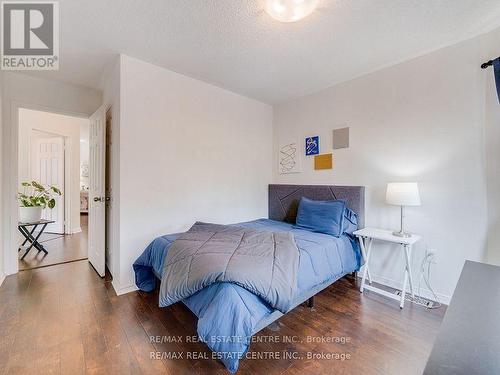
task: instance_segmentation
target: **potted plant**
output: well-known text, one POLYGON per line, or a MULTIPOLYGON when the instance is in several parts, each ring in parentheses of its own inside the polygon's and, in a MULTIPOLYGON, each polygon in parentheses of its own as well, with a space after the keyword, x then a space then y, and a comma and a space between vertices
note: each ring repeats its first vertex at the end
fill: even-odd
POLYGON ((18 197, 20 204, 19 220, 23 223, 35 222, 41 220, 42 216, 42 210, 46 208, 53 209, 56 204, 55 195, 62 195, 61 191, 56 187, 54 186, 45 187, 36 181, 32 181, 30 182, 22 182, 23 192, 18 193, 18 197))

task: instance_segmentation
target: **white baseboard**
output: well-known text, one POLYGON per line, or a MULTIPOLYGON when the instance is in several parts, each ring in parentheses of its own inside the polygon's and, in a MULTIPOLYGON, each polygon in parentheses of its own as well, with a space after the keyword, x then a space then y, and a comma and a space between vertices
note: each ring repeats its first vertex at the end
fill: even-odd
MULTIPOLYGON (((401 290, 402 288, 402 281, 392 279, 377 275, 372 275, 372 281, 376 282, 383 285, 396 289, 401 290)), ((420 287, 420 297, 422 297, 433 301, 436 299, 430 290, 420 287)), ((436 293, 440 303, 447 305, 451 302, 451 296, 445 295, 440 293, 436 293)), ((416 289, 418 280, 414 280, 414 286, 416 289)), ((410 292, 409 286, 407 286, 407 292, 410 292)), ((359 278, 361 278, 361 271, 358 275, 359 278)), ((417 292, 417 290, 414 291, 417 292)))
POLYGON ((75 228, 71 230, 71 234, 74 234, 82 232, 82 231, 81 227, 76 227, 78 228, 75 228))
POLYGON ((128 293, 133 292, 138 290, 137 286, 134 284, 123 287, 118 285, 113 280, 112 284, 113 288, 118 296, 128 293))
POLYGON ((5 276, 2 272, 2 274, 0 274, 0 286, 1 286, 6 277, 6 274, 5 276))

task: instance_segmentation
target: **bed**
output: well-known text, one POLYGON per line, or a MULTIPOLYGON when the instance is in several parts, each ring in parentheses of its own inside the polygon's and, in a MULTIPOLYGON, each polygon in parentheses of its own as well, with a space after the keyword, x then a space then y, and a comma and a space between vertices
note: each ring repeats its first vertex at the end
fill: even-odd
MULTIPOLYGON (((269 185, 269 218, 239 223, 241 227, 261 229, 276 232, 285 231, 293 234, 299 253, 299 260, 297 278, 297 288, 289 311, 310 298, 342 277, 358 270, 361 264, 361 256, 358 244, 352 236, 344 234, 337 238, 330 235, 308 231, 294 227, 298 204, 301 197, 317 200, 343 199, 347 201, 347 206, 358 215, 358 227, 364 227, 364 187, 354 186, 282 185, 269 185)), ((272 308, 259 297, 239 285, 223 282, 208 286, 182 301, 198 318, 197 331, 200 339, 216 354, 215 358, 220 360, 232 374, 237 371, 239 360, 245 356, 251 341, 251 337, 283 315, 280 311, 272 308)), ((134 264, 137 285, 139 289, 148 292, 156 288, 158 281, 162 276, 163 263, 170 248, 180 234, 170 234, 155 239, 144 251, 134 264)))

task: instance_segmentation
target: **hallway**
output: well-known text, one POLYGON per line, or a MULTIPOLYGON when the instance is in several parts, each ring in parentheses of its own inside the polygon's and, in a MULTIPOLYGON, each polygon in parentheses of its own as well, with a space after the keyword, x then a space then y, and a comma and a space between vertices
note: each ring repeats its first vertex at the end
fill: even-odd
MULTIPOLYGON (((88 252, 88 215, 81 214, 80 217, 82 232, 70 235, 61 235, 48 233, 44 233, 39 241, 47 250, 48 254, 32 249, 23 260, 19 259, 19 268, 20 271, 73 261, 78 260, 86 259, 88 252)), ((23 255, 24 250, 19 251, 19 258, 23 255)))

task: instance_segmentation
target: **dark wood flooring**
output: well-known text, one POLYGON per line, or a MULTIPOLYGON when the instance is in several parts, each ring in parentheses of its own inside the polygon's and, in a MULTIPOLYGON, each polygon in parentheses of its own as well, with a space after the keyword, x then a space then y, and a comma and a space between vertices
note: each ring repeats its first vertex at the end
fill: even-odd
MULTIPOLYGON (((186 336, 196 335, 196 318, 182 303, 162 309, 158 308, 158 293, 134 292, 117 297, 112 288, 109 276, 101 280, 86 260, 26 271, 7 277, 0 289, 0 374, 228 374, 222 364, 212 359, 205 360, 169 359, 159 360, 150 358, 152 352, 183 352, 210 353, 203 343, 185 343, 186 336), (151 343, 150 336, 181 336, 184 342, 172 343, 151 343)), ((431 311, 408 303, 402 311, 396 302, 372 293, 360 294, 354 277, 345 277, 316 296, 314 310, 301 305, 259 334, 282 338, 296 335, 306 340, 307 336, 316 337, 349 337, 347 343, 316 342, 276 343, 257 342, 252 344, 250 353, 261 353, 267 351, 296 351, 304 355, 308 352, 350 354, 350 359, 340 360, 271 359, 267 360, 242 359, 239 374, 421 374, 423 370, 444 313, 444 308, 431 311)))
MULTIPOLYGON (((86 259, 88 252, 88 246, 87 242, 88 236, 88 215, 81 215, 80 217, 82 232, 70 235, 64 235, 48 233, 43 233, 39 241, 48 250, 48 255, 33 248, 23 260, 18 259, 19 270, 23 270, 52 265, 72 261, 86 259)), ((20 258, 24 253, 24 249, 18 255, 20 258)))

